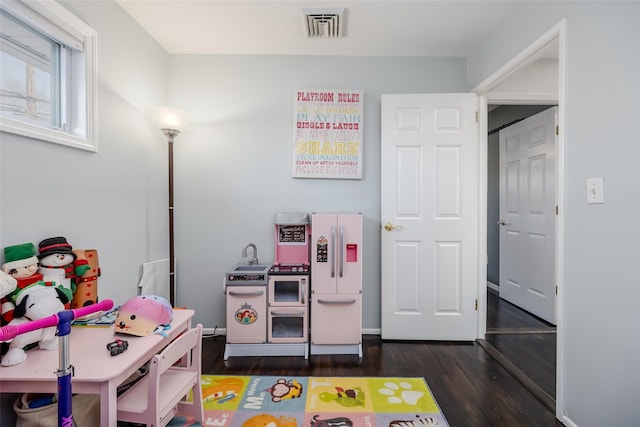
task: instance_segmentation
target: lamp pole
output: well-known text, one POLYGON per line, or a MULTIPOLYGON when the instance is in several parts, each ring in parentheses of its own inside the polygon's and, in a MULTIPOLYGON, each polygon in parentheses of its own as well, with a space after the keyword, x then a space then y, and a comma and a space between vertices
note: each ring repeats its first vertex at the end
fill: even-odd
POLYGON ((168 144, 168 183, 169 199, 168 203, 169 225, 169 286, 170 304, 175 308, 175 267, 174 244, 174 200, 173 195, 174 191, 173 166, 173 143, 174 139, 180 132, 179 130, 164 128, 161 130, 167 138, 168 144))
POLYGON ((146 114, 166 136, 168 144, 168 183, 169 199, 168 203, 169 223, 169 302, 174 308, 176 304, 176 284, 175 261, 174 238, 174 193, 173 160, 173 146, 174 138, 177 137, 187 124, 187 116, 183 111, 173 108, 161 106, 155 106, 146 108, 146 114))

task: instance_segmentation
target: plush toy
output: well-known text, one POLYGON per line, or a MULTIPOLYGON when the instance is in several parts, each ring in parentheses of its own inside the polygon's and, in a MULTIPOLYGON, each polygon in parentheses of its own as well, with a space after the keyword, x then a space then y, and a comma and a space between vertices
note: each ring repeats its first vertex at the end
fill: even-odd
MULTIPOLYGON (((42 280, 42 274, 38 273, 38 260, 36 256, 36 247, 31 243, 24 243, 4 248, 5 262, 2 267, 3 272, 14 278, 17 282, 15 289, 22 289, 32 284, 42 280)), ((0 301, 1 307, 1 324, 4 325, 9 323, 13 318, 13 314, 15 306, 13 301, 6 293, 0 301)))
MULTIPOLYGON (((36 282, 22 289, 18 289, 10 295, 15 305, 13 319, 8 325, 18 325, 50 316, 64 310, 64 304, 68 301, 62 286, 43 282, 36 282)), ((52 326, 21 334, 10 340, 9 350, 2 358, 0 365, 5 366, 11 366, 24 362, 27 357, 24 347, 33 343, 38 343, 39 349, 52 350, 59 348, 56 333, 56 327, 52 326)))
POLYGON ((66 308, 70 308, 70 302, 77 287, 76 279, 78 274, 84 274, 90 267, 86 259, 78 261, 77 256, 73 251, 72 247, 64 237, 52 237, 39 242, 38 257, 40 265, 39 271, 43 276, 45 282, 54 282, 63 286, 69 303, 66 308))
POLYGON ((101 274, 98 258, 97 250, 93 249, 78 249, 73 251, 77 257, 76 263, 86 260, 90 268, 86 272, 77 274, 77 286, 71 304, 71 308, 78 308, 98 302, 98 278, 101 274))
POLYGON ((5 272, 0 270, 0 298, 4 297, 14 291, 17 287, 17 280, 13 277, 5 272))
MULTIPOLYGON (((1 270, 0 271, 0 297, 3 301, 2 302, 3 307, 5 303, 3 298, 15 290, 17 286, 17 281, 15 278, 1 270)), ((13 304, 11 304, 11 313, 13 313, 13 304)), ((0 351, 4 351, 3 347, 0 351)), ((6 304, 9 304, 8 300, 6 304)), ((4 323, 1 324, 4 326, 4 323)))

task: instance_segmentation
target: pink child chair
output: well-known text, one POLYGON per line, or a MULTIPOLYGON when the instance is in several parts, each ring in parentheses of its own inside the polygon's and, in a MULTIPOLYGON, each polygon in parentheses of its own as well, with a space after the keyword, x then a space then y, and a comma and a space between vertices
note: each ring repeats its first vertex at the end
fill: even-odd
POLYGON ((165 427, 176 414, 189 415, 202 424, 204 418, 202 402, 201 372, 202 326, 200 323, 174 340, 160 353, 153 357, 150 364, 149 373, 117 398, 117 420, 144 424, 154 427, 165 427))

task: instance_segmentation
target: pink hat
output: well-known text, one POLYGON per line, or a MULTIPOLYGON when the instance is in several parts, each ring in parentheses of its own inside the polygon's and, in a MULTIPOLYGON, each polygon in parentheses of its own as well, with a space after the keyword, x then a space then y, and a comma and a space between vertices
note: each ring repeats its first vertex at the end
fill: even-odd
POLYGON ((151 295, 143 295, 134 297, 126 301, 120 309, 115 324, 115 332, 124 333, 139 336, 146 336, 155 332, 158 326, 171 324, 173 310, 171 305, 166 299, 159 296, 151 295))

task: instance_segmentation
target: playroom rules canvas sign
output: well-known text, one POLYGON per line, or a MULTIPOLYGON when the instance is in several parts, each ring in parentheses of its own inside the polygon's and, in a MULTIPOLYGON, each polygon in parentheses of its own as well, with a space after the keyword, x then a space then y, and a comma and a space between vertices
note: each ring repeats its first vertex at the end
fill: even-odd
POLYGON ((294 91, 294 114, 293 177, 300 178, 362 179, 363 122, 363 92, 348 90, 317 90, 306 89, 294 91))

